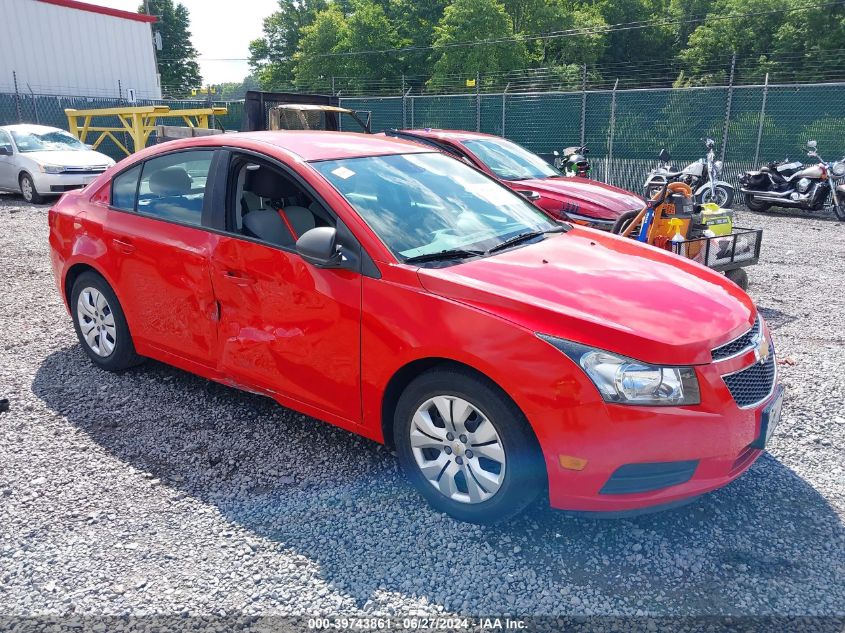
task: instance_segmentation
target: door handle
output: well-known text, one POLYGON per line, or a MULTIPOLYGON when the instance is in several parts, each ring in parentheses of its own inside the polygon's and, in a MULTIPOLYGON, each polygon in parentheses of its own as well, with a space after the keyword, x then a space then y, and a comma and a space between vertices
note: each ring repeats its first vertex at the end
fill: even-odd
POLYGON ((224 274, 224 278, 239 286, 245 286, 253 284, 255 281, 252 277, 236 271, 226 271, 224 274))
POLYGON ((135 250, 135 246, 131 242, 127 240, 119 239, 116 238, 112 240, 113 246, 119 251, 126 254, 132 254, 135 250))

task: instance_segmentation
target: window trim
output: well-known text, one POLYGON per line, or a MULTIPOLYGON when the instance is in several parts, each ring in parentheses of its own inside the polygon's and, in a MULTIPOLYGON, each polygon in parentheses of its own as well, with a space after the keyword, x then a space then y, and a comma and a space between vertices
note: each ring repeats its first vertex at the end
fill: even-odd
POLYGON ((210 152, 212 157, 209 167, 209 175, 214 171, 218 158, 220 148, 216 146, 199 146, 191 148, 182 148, 168 152, 163 152, 128 165, 118 173, 111 177, 109 185, 109 198, 108 209, 114 211, 134 214, 140 217, 156 220, 187 227, 202 229, 209 229, 213 228, 206 224, 207 217, 212 215, 211 210, 207 208, 213 195, 208 195, 210 188, 212 194, 216 193, 213 188, 206 187, 203 199, 203 205, 199 224, 154 215, 138 211, 138 200, 140 188, 140 183, 143 177, 144 168, 148 162, 161 158, 188 152, 210 152), (135 193, 133 209, 125 209, 112 205, 115 180, 136 167, 140 167, 135 193))
MULTIPOLYGON (((349 249, 354 258, 349 260, 356 265, 343 267, 371 278, 381 278, 381 273, 374 261, 363 245, 335 210, 318 190, 304 179, 298 172, 277 158, 256 150, 228 145, 219 147, 226 155, 220 162, 225 164, 226 178, 217 179, 224 183, 221 209, 217 209, 212 220, 218 226, 225 227, 235 192, 232 189, 235 181, 232 164, 236 156, 249 156, 279 170, 309 195, 334 219, 339 243, 345 248, 349 249)), ((296 255, 301 258, 295 247, 289 247, 271 243, 223 228, 216 228, 212 231, 224 236, 260 245, 296 255)))

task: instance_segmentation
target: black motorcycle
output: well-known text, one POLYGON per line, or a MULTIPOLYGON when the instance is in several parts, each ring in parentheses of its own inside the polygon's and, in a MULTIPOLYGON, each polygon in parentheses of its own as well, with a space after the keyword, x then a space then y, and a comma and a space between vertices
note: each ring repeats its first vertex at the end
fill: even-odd
POLYGON ((696 203, 712 202, 723 208, 731 208, 734 196, 734 188, 728 183, 719 179, 723 169, 723 162, 715 159, 715 143, 713 139, 708 138, 704 140, 707 152, 705 157, 691 163, 680 171, 673 169, 669 162, 671 157, 666 148, 660 150, 658 166, 650 172, 644 185, 645 196, 649 198, 667 182, 683 182, 692 188, 696 203))
POLYGON ((807 155, 819 161, 812 165, 805 165, 799 161, 784 160, 770 163, 757 171, 748 171, 740 177, 740 191, 744 194, 746 207, 754 211, 764 212, 773 206, 818 211, 824 208, 830 196, 836 217, 841 220, 845 220, 845 184, 841 181, 845 175, 845 159, 831 163, 826 161, 818 154, 816 141, 812 140, 807 143, 807 155))

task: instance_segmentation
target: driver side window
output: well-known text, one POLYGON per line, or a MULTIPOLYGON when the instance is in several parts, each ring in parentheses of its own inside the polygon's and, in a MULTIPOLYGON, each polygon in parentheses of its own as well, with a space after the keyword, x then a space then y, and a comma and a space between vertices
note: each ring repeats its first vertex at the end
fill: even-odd
POLYGON ((227 231, 277 246, 293 248, 298 238, 311 229, 322 226, 336 226, 336 220, 313 196, 282 170, 269 163, 245 155, 234 159, 230 181, 232 185, 227 224, 227 231))
POLYGON ((12 144, 11 137, 6 131, 0 130, 0 147, 5 148, 10 155, 13 151, 13 147, 12 144))

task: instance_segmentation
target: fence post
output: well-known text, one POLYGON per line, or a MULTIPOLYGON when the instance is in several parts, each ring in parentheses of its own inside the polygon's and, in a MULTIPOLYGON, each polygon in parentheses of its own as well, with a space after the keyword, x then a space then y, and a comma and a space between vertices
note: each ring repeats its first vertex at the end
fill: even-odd
POLYGON ((769 74, 766 72, 762 98, 762 102, 759 122, 754 161, 751 169, 756 169, 758 164, 761 143, 764 124, 766 104, 769 80, 769 74))
POLYGON ((335 78, 333 75, 331 78, 331 92, 332 96, 335 96, 336 95, 335 86, 335 78))
POLYGON ((415 101, 416 97, 411 96, 410 98, 411 114, 411 124, 410 126, 412 129, 415 128, 415 101))
POLYGON ((407 108, 406 103, 413 89, 413 86, 409 86, 406 92, 403 92, 402 101, 402 122, 403 128, 407 129, 407 108))
POLYGON ((726 150, 731 112, 736 58, 736 52, 734 52, 732 56, 728 90, 726 109, 725 121, 723 130, 723 134, 721 146, 720 159, 724 161, 726 150))
POLYGON ((505 136, 506 122, 506 102, 507 92, 510 86, 510 82, 508 82, 502 94, 502 101, 501 124, 501 135, 504 139, 505 136))
POLYGON ((402 77, 402 85, 401 89, 402 99, 402 125, 403 129, 407 129, 406 120, 407 119, 406 112, 406 102, 405 79, 405 75, 403 72, 402 77))
POLYGON ((15 94, 15 100, 18 119, 18 123, 23 123, 21 106, 16 71, 12 71, 15 94))
POLYGON ((37 98, 34 92, 27 81, 27 87, 30 93, 32 100, 35 118, 36 124, 40 124, 38 107, 37 98))
POLYGON ((477 72, 475 85, 476 91, 476 131, 480 133, 481 127, 481 113, 480 90, 480 72, 477 72))
POLYGON ((612 93, 609 133, 607 162, 606 173, 606 180, 608 184, 613 184, 613 177, 612 173, 613 167, 613 151, 615 130, 616 108, 616 101, 618 82, 618 77, 615 81, 612 93))
POLYGON ((587 65, 584 63, 582 70, 582 93, 581 116, 581 123, 580 144, 583 148, 585 144, 586 111, 587 89, 586 91, 587 77, 587 65))

